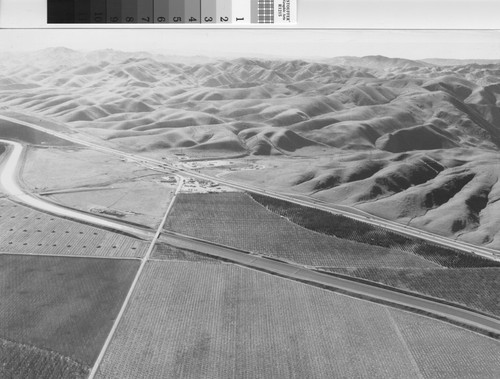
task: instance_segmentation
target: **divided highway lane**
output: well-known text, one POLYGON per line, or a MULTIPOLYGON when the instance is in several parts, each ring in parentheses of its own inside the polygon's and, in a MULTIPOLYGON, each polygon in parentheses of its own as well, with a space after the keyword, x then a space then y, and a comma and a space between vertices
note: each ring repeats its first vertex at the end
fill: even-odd
POLYGON ((52 214, 69 218, 105 228, 122 232, 142 238, 147 239, 152 239, 154 232, 144 230, 95 216, 82 212, 60 206, 50 202, 45 201, 23 191, 20 187, 17 180, 19 163, 22 157, 23 147, 20 143, 7 140, 0 140, 0 143, 8 146, 0 166, 1 171, 0 178, 0 185, 5 193, 23 203, 37 209, 48 212, 52 214))
POLYGON ((208 180, 234 188, 276 198, 282 200, 292 202, 297 204, 343 215, 356 220, 403 234, 419 238, 445 246, 472 253, 500 262, 500 252, 496 250, 470 244, 462 241, 458 241, 408 226, 393 222, 374 216, 367 214, 363 215, 359 210, 348 211, 349 206, 340 208, 330 204, 321 204, 321 202, 313 199, 309 200, 304 200, 285 194, 261 189, 253 186, 240 184, 214 177, 198 173, 192 170, 177 167, 166 162, 150 158, 122 152, 118 150, 87 141, 62 133, 51 130, 31 123, 0 115, 0 119, 35 129, 69 141, 101 151, 125 158, 147 166, 148 168, 161 171, 167 169, 176 172, 185 176, 197 179, 208 180))
POLYGON ((247 252, 178 233, 164 230, 160 240, 175 247, 192 250, 259 270, 277 274, 291 279, 310 282, 319 285, 342 290, 353 293, 403 306, 421 310, 436 315, 441 316, 453 321, 471 326, 491 333, 500 334, 500 320, 460 308, 426 299, 355 281, 317 272, 302 266, 286 262, 274 260, 261 256, 253 255, 247 252))

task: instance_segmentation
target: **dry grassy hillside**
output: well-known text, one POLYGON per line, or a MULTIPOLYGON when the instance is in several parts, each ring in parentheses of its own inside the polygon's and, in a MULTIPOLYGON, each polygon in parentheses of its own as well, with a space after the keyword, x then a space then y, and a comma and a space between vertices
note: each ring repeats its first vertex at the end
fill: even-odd
POLYGON ((99 136, 124 148, 143 153, 167 154, 181 149, 190 155, 207 156, 291 157, 294 164, 268 165, 262 170, 241 172, 228 176, 238 180, 258 182, 262 185, 310 195, 327 201, 353 206, 384 217, 479 244, 500 248, 500 223, 497 219, 500 191, 498 184, 500 133, 500 64, 493 62, 474 63, 415 61, 377 56, 334 58, 320 62, 241 59, 231 60, 181 59, 143 53, 125 53, 109 50, 85 53, 60 48, 12 56, 0 56, 0 106, 11 110, 26 111, 62 122, 73 129, 99 136))

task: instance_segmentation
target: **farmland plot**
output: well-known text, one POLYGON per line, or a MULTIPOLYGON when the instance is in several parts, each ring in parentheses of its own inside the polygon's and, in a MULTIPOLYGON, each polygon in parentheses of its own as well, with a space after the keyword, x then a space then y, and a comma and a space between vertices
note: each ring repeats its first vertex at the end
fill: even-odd
POLYGON ((30 191, 46 196, 54 202, 73 208, 104 215, 110 217, 156 228, 161 220, 174 193, 176 186, 175 180, 167 181, 164 175, 147 169, 133 162, 127 161, 118 157, 84 148, 70 149, 53 148, 47 149, 30 147, 28 149, 21 176, 23 181, 30 191))
POLYGON ((147 263, 135 292, 98 371, 97 378, 275 378, 413 378, 422 373, 429 377, 442 373, 441 363, 450 372, 455 372, 450 366, 454 360, 467 361, 469 372, 475 371, 487 374, 500 369, 500 343, 468 331, 433 320, 389 309, 384 306, 359 300, 281 278, 229 264, 212 264, 188 262, 156 262, 147 263), (416 364, 406 343, 411 343, 411 349, 419 349, 418 342, 412 334, 404 329, 404 338, 399 329, 399 321, 406 328, 412 328, 407 320, 423 325, 429 324, 436 333, 447 338, 439 339, 424 331, 425 337, 422 341, 434 346, 443 343, 442 349, 454 349, 454 354, 426 354, 422 348, 416 364), (465 346, 456 342, 460 338, 469 343, 465 346))
POLYGON ((425 378, 446 378, 451 379, 462 378, 495 379, 500 371, 500 342, 489 338, 478 338, 477 334, 440 322, 436 322, 431 319, 396 310, 389 310, 392 316, 421 372, 425 378))
POLYGON ((194 252, 184 249, 178 248, 162 242, 157 242, 154 247, 151 256, 152 259, 163 260, 190 261, 196 262, 201 261, 215 263, 220 263, 220 261, 216 259, 194 252))
POLYGON ((0 338, 0 377, 5 378, 9 378, 13 377, 27 379, 44 379, 67 378, 82 379, 87 377, 90 370, 89 366, 71 359, 55 352, 9 341, 0 338))
POLYGON ((53 372, 52 378, 57 378, 55 373, 62 370, 80 372, 93 364, 106 338, 139 266, 139 260, 98 259, 8 255, 0 255, 0 335, 2 350, 0 357, 0 368, 13 371, 9 374, 14 374, 22 366, 31 362, 38 373, 53 372))
POLYGON ((381 283, 393 287, 423 294, 466 306, 484 312, 500 316, 500 269, 496 268, 452 269, 445 270, 425 269, 392 269, 363 268, 359 269, 332 269, 331 271, 345 274, 381 283))
POLYGON ((138 239, 57 217, 17 204, 5 199, 0 199, 0 251, 12 253, 77 255, 88 256, 133 257, 139 257, 144 255, 148 247, 148 243, 138 239))
POLYGON ((28 147, 22 170, 22 179, 28 188, 41 190, 60 189, 79 187, 99 186, 118 182, 136 177, 150 172, 137 164, 125 161, 115 156, 92 150, 84 147, 66 148, 46 148, 28 147))
POLYGON ((317 266, 346 267, 441 267, 437 264, 401 250, 379 247, 317 233, 298 226, 264 208, 244 193, 224 193, 220 194, 179 194, 164 228, 178 232, 245 250, 268 255, 302 264, 317 266))
POLYGON ((474 254, 431 243, 422 239, 401 234, 340 215, 321 210, 303 206, 294 203, 252 193, 251 197, 271 211, 305 228, 324 234, 381 247, 400 249, 420 256, 443 267, 456 268, 489 267, 500 267, 500 263, 474 254))

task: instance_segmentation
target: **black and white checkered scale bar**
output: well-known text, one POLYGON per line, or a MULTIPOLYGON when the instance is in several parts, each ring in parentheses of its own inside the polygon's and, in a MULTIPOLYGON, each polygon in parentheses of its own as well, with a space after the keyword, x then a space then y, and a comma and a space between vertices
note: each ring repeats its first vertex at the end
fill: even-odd
POLYGON ((274 23, 274 0, 258 0, 258 23, 274 23))

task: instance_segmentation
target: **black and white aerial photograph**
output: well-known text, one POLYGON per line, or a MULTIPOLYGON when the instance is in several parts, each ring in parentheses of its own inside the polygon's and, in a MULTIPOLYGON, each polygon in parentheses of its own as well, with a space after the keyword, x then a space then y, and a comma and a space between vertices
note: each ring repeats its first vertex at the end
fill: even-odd
POLYGON ((257 29, 248 30, 74 29, 0 29, 0 378, 94 379, 177 378, 251 379, 363 378, 499 378, 500 372, 500 31, 257 29))

